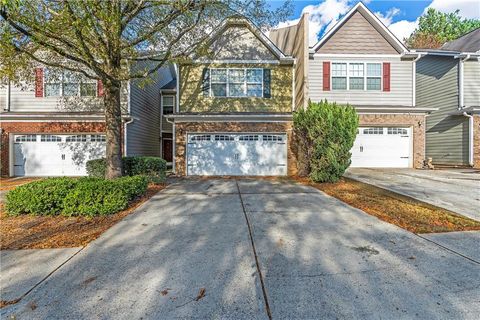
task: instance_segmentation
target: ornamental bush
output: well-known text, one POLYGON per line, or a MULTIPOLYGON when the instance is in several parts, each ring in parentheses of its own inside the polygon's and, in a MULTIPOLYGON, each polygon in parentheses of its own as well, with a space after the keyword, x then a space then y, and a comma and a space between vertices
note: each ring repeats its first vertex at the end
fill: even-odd
POLYGON ((335 182, 339 180, 351 163, 351 155, 350 151, 356 138, 359 120, 354 108, 348 105, 345 106, 334 103, 330 103, 325 100, 318 103, 309 102, 309 107, 305 110, 301 109, 294 114, 294 132, 296 151, 298 156, 299 174, 303 176, 309 176, 312 181, 317 182, 335 182))
MULTIPOLYGON (((159 183, 163 182, 166 176, 167 164, 165 160, 158 157, 143 157, 126 157, 122 158, 123 166, 123 174, 126 176, 142 175, 147 176, 150 182, 159 183)), ((106 171, 106 162, 104 158, 87 161, 86 167, 87 172, 90 177, 104 178, 106 171)))
POLYGON ((53 178, 32 182, 18 187, 7 194, 6 201, 6 212, 10 215, 29 214, 40 215, 91 216, 112 214, 126 208, 129 201, 145 193, 148 185, 148 179, 144 176, 134 176, 132 177, 126 177, 110 180, 95 178, 53 178))

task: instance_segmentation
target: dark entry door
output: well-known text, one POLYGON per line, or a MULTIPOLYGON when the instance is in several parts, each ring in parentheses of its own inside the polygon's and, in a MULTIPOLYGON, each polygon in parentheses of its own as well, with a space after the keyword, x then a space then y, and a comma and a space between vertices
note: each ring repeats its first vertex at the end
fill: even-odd
POLYGON ((168 139, 163 139, 163 159, 167 161, 168 162, 172 162, 173 158, 173 145, 172 140, 168 139))

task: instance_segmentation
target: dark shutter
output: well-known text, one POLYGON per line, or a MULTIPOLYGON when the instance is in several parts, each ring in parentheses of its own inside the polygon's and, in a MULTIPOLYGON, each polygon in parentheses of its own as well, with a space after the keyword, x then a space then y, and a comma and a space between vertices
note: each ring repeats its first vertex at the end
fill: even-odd
POLYGON ((43 97, 44 95, 44 90, 43 75, 44 71, 43 68, 35 68, 35 97, 43 97))
POLYGON ((103 82, 101 80, 97 80, 97 95, 98 97, 102 97, 104 95, 104 91, 103 82))
POLYGON ((210 75, 209 68, 205 68, 203 69, 202 78, 202 91, 204 96, 210 96, 210 75))
POLYGON ((266 98, 271 98, 271 70, 269 69, 263 69, 263 97, 266 98))
POLYGON ((323 64, 323 91, 330 91, 330 62, 328 61, 324 61, 323 64))
POLYGON ((390 80, 391 76, 390 71, 390 63, 383 63, 383 91, 390 91, 390 80))

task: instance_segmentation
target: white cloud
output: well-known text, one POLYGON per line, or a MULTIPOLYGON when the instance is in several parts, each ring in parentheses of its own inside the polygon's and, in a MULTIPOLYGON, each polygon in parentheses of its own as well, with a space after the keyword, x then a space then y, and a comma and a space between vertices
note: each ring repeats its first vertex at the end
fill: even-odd
POLYGON ((477 0, 434 0, 425 10, 426 13, 427 8, 434 8, 442 12, 448 13, 453 12, 459 8, 459 13, 462 17, 469 18, 480 18, 480 2, 477 0))
POLYGON ((375 15, 387 26, 389 26, 392 22, 393 18, 397 15, 400 14, 401 10, 397 8, 393 7, 394 8, 391 8, 384 14, 380 12, 375 12, 375 15))
POLYGON ((403 42, 403 40, 409 37, 417 27, 418 25, 418 20, 414 21, 401 20, 389 25, 389 29, 399 40, 403 42))

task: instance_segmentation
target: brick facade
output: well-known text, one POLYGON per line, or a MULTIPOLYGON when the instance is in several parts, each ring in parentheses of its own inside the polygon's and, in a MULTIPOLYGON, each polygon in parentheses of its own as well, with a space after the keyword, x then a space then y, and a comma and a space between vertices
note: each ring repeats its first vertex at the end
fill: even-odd
POLYGON ((474 164, 474 168, 479 168, 480 170, 480 114, 475 114, 473 120, 474 118, 473 129, 473 138, 474 158, 473 156, 474 164))
POLYGON ((245 132, 254 132, 287 133, 288 144, 287 155, 287 172, 290 177, 297 174, 297 163, 296 158, 292 149, 292 122, 261 122, 257 123, 239 122, 179 122, 181 123, 176 123, 175 128, 176 135, 175 140, 175 154, 176 174, 180 176, 186 175, 186 165, 185 161, 186 157, 186 143, 187 133, 214 132, 226 132, 230 133, 245 132))
POLYGON ((1 122, 0 126, 2 130, 1 135, 0 155, 1 159, 1 176, 9 176, 9 161, 10 141, 9 136, 15 134, 29 134, 50 133, 54 134, 71 133, 100 133, 105 132, 105 122, 1 122))
POLYGON ((411 127, 413 132, 413 164, 414 168, 422 168, 425 157, 425 115, 390 114, 359 114, 360 126, 398 126, 411 127))

